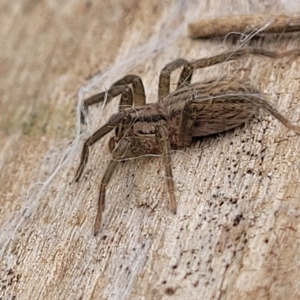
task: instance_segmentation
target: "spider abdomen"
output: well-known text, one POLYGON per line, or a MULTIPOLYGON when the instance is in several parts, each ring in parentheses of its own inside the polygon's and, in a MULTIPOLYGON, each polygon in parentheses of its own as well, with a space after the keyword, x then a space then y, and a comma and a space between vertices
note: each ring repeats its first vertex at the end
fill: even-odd
MULTIPOLYGON (((202 83, 196 83, 176 90, 164 99, 163 102, 167 108, 170 117, 168 122, 169 132, 169 137, 172 147, 177 148, 184 146, 188 146, 188 142, 182 142, 182 133, 180 133, 183 123, 190 122, 190 133, 191 137, 203 137, 227 131, 237 127, 255 118, 261 108, 266 108, 262 104, 266 103, 266 96, 262 94, 248 84, 236 79, 224 78, 217 81, 210 81, 202 83)), ((269 111, 271 106, 269 105, 267 109, 269 111)))
POLYGON ((207 136, 230 130, 241 125, 255 117, 258 111, 258 107, 253 106, 253 102, 244 100, 231 102, 229 98, 223 101, 217 100, 208 101, 196 104, 194 112, 194 119, 195 117, 194 125, 192 129, 192 137, 200 137, 207 136))

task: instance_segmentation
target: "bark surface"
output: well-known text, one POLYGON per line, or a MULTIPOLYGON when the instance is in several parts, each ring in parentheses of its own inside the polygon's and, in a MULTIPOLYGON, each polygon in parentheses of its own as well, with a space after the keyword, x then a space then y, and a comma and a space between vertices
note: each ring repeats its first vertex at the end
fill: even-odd
MULTIPOLYGON (((79 1, 53 1, 14 0, 0 2, 0 106, 0 256, 0 299, 281 299, 300 299, 299 205, 300 185, 299 151, 300 137, 269 116, 263 115, 260 119, 228 133, 203 139, 184 151, 173 151, 172 159, 178 209, 176 216, 169 211, 169 199, 162 162, 159 157, 135 159, 121 164, 109 185, 101 234, 94 238, 93 228, 100 182, 110 158, 107 136, 92 147, 88 164, 79 183, 73 182, 84 140, 117 111, 117 99, 107 106, 90 108, 90 128, 84 128, 79 141, 76 109, 79 96, 84 98, 106 89, 116 80, 129 73, 141 76, 145 85, 148 103, 157 101, 158 75, 163 66, 179 57, 191 60, 239 48, 237 38, 193 40, 188 36, 188 24, 204 18, 230 15, 265 14, 267 19, 275 14, 294 14, 300 10, 300 4, 295 1, 279 1, 274 7, 274 1, 223 1, 220 8, 220 1, 79 1)), ((248 81, 261 91, 272 94, 274 106, 295 124, 299 125, 300 107, 299 94, 300 58, 273 59, 257 57, 249 57, 199 71, 193 80, 213 79, 227 75, 248 81)), ((300 34, 271 35, 252 39, 247 45, 280 51, 300 48, 300 34)))

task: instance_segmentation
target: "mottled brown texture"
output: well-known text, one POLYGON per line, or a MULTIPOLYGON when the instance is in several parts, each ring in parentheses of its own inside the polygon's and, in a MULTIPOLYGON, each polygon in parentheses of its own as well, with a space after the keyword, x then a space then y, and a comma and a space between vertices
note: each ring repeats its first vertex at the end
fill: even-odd
MULTIPOLYGON (((104 124, 112 114, 117 112, 117 100, 103 108, 99 106, 90 110, 90 123, 67 157, 64 165, 51 177, 70 142, 77 138, 75 129, 80 117, 75 112, 78 99, 77 94, 84 87, 84 99, 106 89, 126 74, 137 74, 144 82, 148 102, 156 102, 159 82, 158 74, 163 66, 179 57, 189 61, 239 48, 232 40, 190 40, 187 31, 188 24, 200 18, 265 13, 267 23, 271 14, 292 14, 300 10, 296 1, 222 1, 166 1, 98 1, 54 1, 12 0, 0 2, 0 208, 0 279, 0 298, 5 299, 197 299, 294 299, 300 298, 299 271, 299 198, 300 194, 299 137, 271 117, 266 116, 228 133, 206 138, 184 150, 172 151, 173 174, 176 185, 177 215, 168 211, 168 193, 160 157, 150 157, 121 163, 109 184, 101 233, 95 239, 92 229, 96 213, 99 184, 111 157, 107 144, 109 137, 105 137, 95 145, 80 183, 75 183, 74 178, 84 140, 104 124)), ((195 73, 194 82, 218 79, 229 76, 248 82, 263 93, 270 93, 273 105, 295 124, 299 124, 299 57, 272 59, 252 56, 205 69, 195 73)), ((299 34, 290 34, 252 40, 249 46, 281 52, 291 49, 300 49, 299 34)), ((170 83, 175 89, 176 73, 170 83)))

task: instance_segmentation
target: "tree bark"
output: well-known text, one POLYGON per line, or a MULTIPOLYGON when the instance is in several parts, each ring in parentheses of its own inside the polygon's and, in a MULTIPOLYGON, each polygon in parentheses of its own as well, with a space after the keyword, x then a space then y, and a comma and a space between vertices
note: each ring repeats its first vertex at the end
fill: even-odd
MULTIPOLYGON (((91 147, 89 161, 79 182, 75 183, 74 178, 84 140, 107 121, 110 115, 117 111, 117 99, 106 107, 91 107, 90 112, 90 126, 79 135, 78 101, 106 89, 116 80, 129 73, 141 76, 145 85, 148 103, 157 101, 158 75, 163 66, 179 57, 191 60, 239 48, 239 40, 234 38, 191 40, 187 33, 188 24, 202 18, 244 14, 265 14, 267 19, 274 14, 293 14, 300 9, 300 3, 257 1, 222 1, 222 8, 219 1, 97 1, 12 1, 0 3, 0 43, 1 47, 0 66, 1 97, 0 126, 1 205, 0 210, 1 299, 168 299, 241 299, 300 299, 299 270, 300 253, 299 240, 299 137, 269 115, 263 115, 259 120, 227 133, 202 139, 186 150, 172 152, 173 173, 176 187, 177 215, 169 211, 169 198, 160 157, 134 159, 121 164, 115 173, 108 187, 102 230, 98 236, 93 237, 93 225, 96 212, 100 181, 111 156, 108 149, 108 136, 91 147)), ((194 81, 219 78, 226 75, 249 81, 262 92, 272 93, 274 106, 295 124, 299 123, 299 57, 276 59, 248 57, 196 72, 194 81)), ((278 51, 299 48, 299 33, 254 37, 248 45, 278 51)))

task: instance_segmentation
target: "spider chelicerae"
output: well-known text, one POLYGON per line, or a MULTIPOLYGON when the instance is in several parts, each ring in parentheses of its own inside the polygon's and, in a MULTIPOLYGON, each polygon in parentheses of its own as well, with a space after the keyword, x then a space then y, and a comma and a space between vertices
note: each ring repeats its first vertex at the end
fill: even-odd
POLYGON ((171 150, 190 146, 193 138, 198 138, 230 130, 256 117, 258 111, 262 109, 272 115, 289 128, 300 134, 300 127, 294 125, 273 107, 268 101, 266 96, 246 82, 240 80, 225 77, 216 81, 211 81, 191 83, 194 70, 237 59, 250 54, 274 58, 280 58, 286 56, 299 56, 300 50, 296 49, 280 53, 254 48, 245 48, 190 62, 183 59, 178 59, 168 64, 162 69, 159 78, 158 101, 154 103, 146 104, 146 100, 144 88, 141 78, 135 75, 127 75, 113 84, 108 91, 97 94, 85 100, 83 105, 80 122, 85 123, 85 117, 88 112, 88 106, 105 101, 108 102, 115 97, 121 95, 119 107, 119 112, 111 116, 108 122, 85 141, 81 156, 81 160, 74 180, 78 181, 88 160, 90 146, 114 129, 115 133, 109 142, 109 148, 112 156, 101 182, 98 203, 98 210, 94 227, 94 235, 98 233, 101 227, 102 213, 104 209, 106 188, 116 167, 120 161, 152 154, 161 154, 165 168, 166 181, 170 197, 170 209, 176 214, 176 201, 174 191, 174 184, 171 165, 171 150), (170 93, 170 77, 172 72, 178 68, 182 68, 176 90, 170 93))

